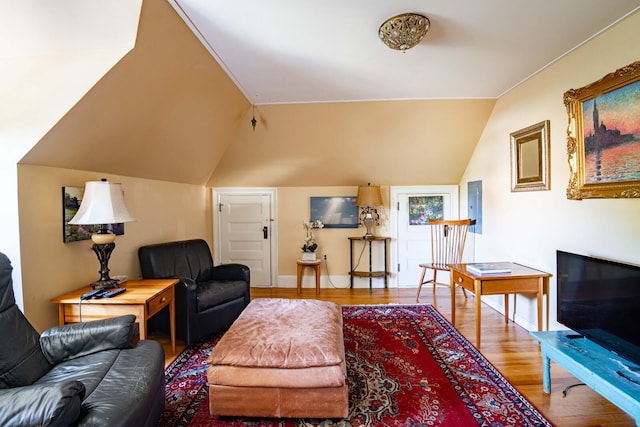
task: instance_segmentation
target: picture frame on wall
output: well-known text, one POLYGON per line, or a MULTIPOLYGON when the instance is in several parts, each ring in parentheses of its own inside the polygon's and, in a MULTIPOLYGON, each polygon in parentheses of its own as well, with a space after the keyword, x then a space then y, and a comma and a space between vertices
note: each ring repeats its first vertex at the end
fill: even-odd
MULTIPOLYGON (((84 187, 63 186, 62 191, 63 241, 65 243, 87 240, 91 238, 91 234, 98 232, 100 229, 100 225, 79 225, 69 224, 69 221, 74 217, 78 210, 82 201, 84 193, 84 187)), ((124 235, 124 223, 110 224, 108 228, 113 233, 117 235, 124 235)))
POLYGON ((546 190, 550 190, 549 156, 550 134, 550 121, 546 120, 517 131, 510 134, 511 146, 511 192, 546 190))
POLYGON ((568 90, 564 94, 564 103, 568 113, 567 149, 570 171, 569 184, 566 193, 568 199, 577 200, 588 198, 640 198, 640 60, 608 74, 599 80, 581 88, 568 90))
POLYGON ((310 217, 311 221, 321 220, 325 228, 358 228, 358 208, 355 204, 356 196, 334 196, 332 197, 310 197, 310 217))
POLYGON ((440 195, 436 196, 409 196, 408 201, 408 216, 409 214, 408 222, 409 226, 415 226, 428 225, 428 219, 440 220, 444 220, 444 197, 440 195))

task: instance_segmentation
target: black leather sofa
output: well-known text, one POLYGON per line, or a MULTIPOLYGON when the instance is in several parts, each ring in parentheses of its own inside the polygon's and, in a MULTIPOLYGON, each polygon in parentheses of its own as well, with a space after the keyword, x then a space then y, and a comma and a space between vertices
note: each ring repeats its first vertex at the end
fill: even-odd
MULTIPOLYGON (((214 266, 210 249, 205 240, 193 239, 148 245, 139 248, 138 253, 143 279, 160 278, 177 278, 181 281, 175 286, 176 335, 188 345, 210 335, 228 328, 250 302, 250 271, 247 266, 240 264, 225 264, 214 266)), ((155 325, 165 325, 169 322, 162 322, 155 325)))
POLYGON ((13 427, 28 426, 68 426, 125 427, 156 426, 164 407, 164 350, 156 341, 139 341, 135 346, 131 345, 135 316, 131 315, 89 322, 72 324, 51 328, 39 335, 16 305, 13 290, 11 262, 0 252, 0 336, 3 342, 0 346, 0 425, 13 427))

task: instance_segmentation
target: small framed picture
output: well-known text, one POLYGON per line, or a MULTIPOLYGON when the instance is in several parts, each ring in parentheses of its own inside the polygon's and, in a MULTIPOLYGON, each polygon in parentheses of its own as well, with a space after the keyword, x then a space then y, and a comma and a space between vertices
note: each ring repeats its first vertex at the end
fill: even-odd
POLYGON ((408 198, 409 208, 409 225, 411 226, 428 225, 428 219, 434 219, 440 220, 444 219, 444 196, 411 196, 408 198))
MULTIPOLYGON (((84 187, 78 187, 64 186, 62 190, 63 207, 62 211, 63 221, 63 242, 66 243, 91 239, 91 234, 98 232, 101 225, 77 225, 69 224, 69 222, 76 214, 81 204, 84 192, 84 187)), ((117 224, 108 224, 109 230, 116 235, 120 235, 124 234, 124 222, 117 224)))
POLYGON ((550 131, 549 121, 546 120, 510 134, 511 140, 511 192, 523 191, 550 190, 549 167, 549 149, 550 131))

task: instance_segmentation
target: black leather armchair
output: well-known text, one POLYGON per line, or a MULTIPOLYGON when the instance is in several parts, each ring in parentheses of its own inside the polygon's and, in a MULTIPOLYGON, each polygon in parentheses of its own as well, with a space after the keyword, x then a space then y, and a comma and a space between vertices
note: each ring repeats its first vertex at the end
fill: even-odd
POLYGON ((175 286, 176 298, 176 335, 189 345, 205 337, 228 328, 250 302, 250 271, 247 266, 239 264, 226 264, 214 266, 210 249, 206 241, 199 239, 162 243, 140 247, 138 252, 143 278, 147 279, 158 278, 177 278, 181 281, 175 286))
POLYGON ((152 341, 139 341, 135 347, 131 346, 135 317, 130 315, 90 322, 72 324, 51 328, 39 335, 15 304, 11 277, 12 267, 6 255, 0 253, 0 335, 4 343, 0 347, 0 426, 61 426, 124 427, 155 426, 164 408, 164 351, 159 343, 152 341))

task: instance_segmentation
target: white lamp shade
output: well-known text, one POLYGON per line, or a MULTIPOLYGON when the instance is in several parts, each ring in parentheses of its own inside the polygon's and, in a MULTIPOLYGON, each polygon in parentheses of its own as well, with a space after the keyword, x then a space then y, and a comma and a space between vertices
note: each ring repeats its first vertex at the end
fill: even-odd
POLYGON ((69 222, 70 224, 81 225, 94 225, 111 224, 136 221, 130 214, 124 202, 124 194, 120 183, 113 183, 105 181, 91 181, 85 183, 85 189, 81 205, 76 214, 69 222))

